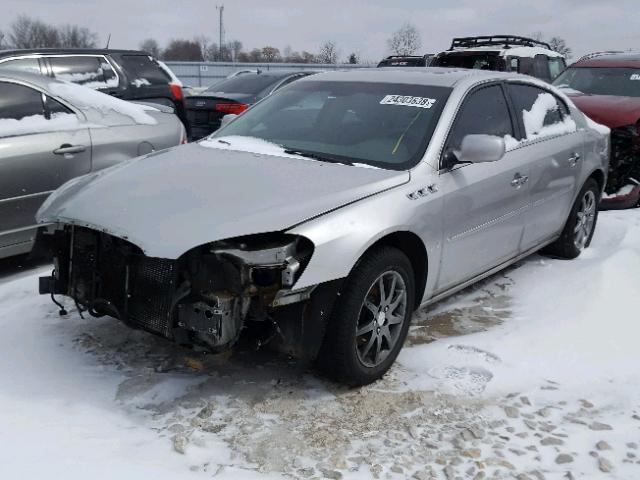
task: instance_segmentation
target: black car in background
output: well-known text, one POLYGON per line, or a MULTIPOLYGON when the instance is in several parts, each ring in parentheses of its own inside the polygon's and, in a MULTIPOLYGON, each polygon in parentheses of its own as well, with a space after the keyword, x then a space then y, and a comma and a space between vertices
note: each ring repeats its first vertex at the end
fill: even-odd
POLYGON ((296 80, 315 72, 265 72, 264 71, 251 72, 225 79, 215 84, 199 94, 186 97, 185 101, 189 126, 190 140, 197 140, 210 134, 219 128, 223 117, 228 114, 239 114, 243 112, 251 105, 286 85, 296 80))
POLYGON ((426 67, 430 65, 431 60, 434 56, 434 54, 426 54, 421 56, 399 55, 395 55, 389 56, 380 61, 377 67, 426 67))
POLYGON ((101 49, 24 49, 0 51, 0 70, 6 69, 33 72, 86 86, 110 95, 126 100, 144 101, 173 107, 176 113, 188 129, 184 105, 184 97, 181 86, 173 81, 171 77, 150 54, 141 51, 101 49))

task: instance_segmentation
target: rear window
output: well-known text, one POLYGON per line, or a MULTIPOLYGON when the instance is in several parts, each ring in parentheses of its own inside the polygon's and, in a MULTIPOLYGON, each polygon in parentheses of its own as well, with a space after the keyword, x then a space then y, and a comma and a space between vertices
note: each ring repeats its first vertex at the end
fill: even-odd
POLYGON ((492 70, 503 70, 500 60, 500 58, 497 54, 487 53, 451 53, 440 55, 435 58, 431 65, 432 66, 465 68, 469 69, 492 70))
POLYGON ((285 77, 278 77, 262 74, 245 74, 224 80, 208 88, 205 92, 210 93, 218 92, 225 93, 253 94, 257 94, 280 81, 285 77))
POLYGON ((554 85, 563 88, 568 88, 586 94, 636 97, 640 97, 640 68, 589 67, 591 68, 568 68, 554 81, 554 85))
POLYGON ((424 67, 427 63, 425 58, 421 57, 415 58, 399 58, 385 59, 381 61, 378 65, 378 67, 392 66, 405 67, 424 67))
POLYGON ((171 79, 169 75, 162 70, 162 69, 152 57, 145 55, 122 55, 122 66, 127 73, 129 78, 129 82, 133 85, 139 87, 150 85, 166 85, 170 83, 171 79))

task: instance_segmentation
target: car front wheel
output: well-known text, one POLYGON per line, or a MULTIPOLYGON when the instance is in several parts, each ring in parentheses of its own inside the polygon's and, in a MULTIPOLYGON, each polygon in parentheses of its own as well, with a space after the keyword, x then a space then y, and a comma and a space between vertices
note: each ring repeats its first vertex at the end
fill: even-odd
POLYGON ((355 386, 368 384, 382 377, 396 359, 406 338, 414 306, 415 284, 412 266, 407 257, 398 249, 391 247, 381 247, 366 255, 355 267, 347 279, 333 310, 317 363, 325 374, 335 380, 355 386))

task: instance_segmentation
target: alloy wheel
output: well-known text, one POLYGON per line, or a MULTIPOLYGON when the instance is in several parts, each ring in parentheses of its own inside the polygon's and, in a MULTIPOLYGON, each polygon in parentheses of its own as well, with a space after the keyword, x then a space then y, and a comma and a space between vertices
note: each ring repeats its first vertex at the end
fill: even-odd
POLYGON ((595 218, 597 206, 596 196, 592 190, 587 190, 582 198, 579 209, 577 213, 577 220, 574 229, 574 244, 578 250, 583 250, 590 239, 595 222, 595 218))
POLYGON ((369 288, 361 307, 356 332, 356 349, 358 358, 362 364, 368 367, 376 367, 384 361, 397 344, 407 312, 407 293, 406 284, 401 274, 394 270, 389 270, 380 275, 369 288))

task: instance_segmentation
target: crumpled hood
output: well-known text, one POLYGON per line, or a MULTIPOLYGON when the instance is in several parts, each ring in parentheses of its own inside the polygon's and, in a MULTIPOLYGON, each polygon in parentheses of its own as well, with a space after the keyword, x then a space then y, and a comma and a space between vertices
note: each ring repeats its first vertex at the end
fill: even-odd
POLYGON ((583 95, 569 94, 569 96, 574 103, 582 112, 593 120, 610 128, 617 128, 636 124, 640 118, 640 98, 603 95, 583 95))
POLYGON ((213 241, 251 234, 282 230, 362 198, 405 183, 409 180, 409 173, 320 162, 300 157, 287 157, 208 148, 196 143, 158 152, 123 163, 111 168, 72 180, 53 193, 38 212, 37 219, 40 223, 60 222, 88 226, 128 240, 139 246, 149 257, 176 258, 193 247, 213 241))

